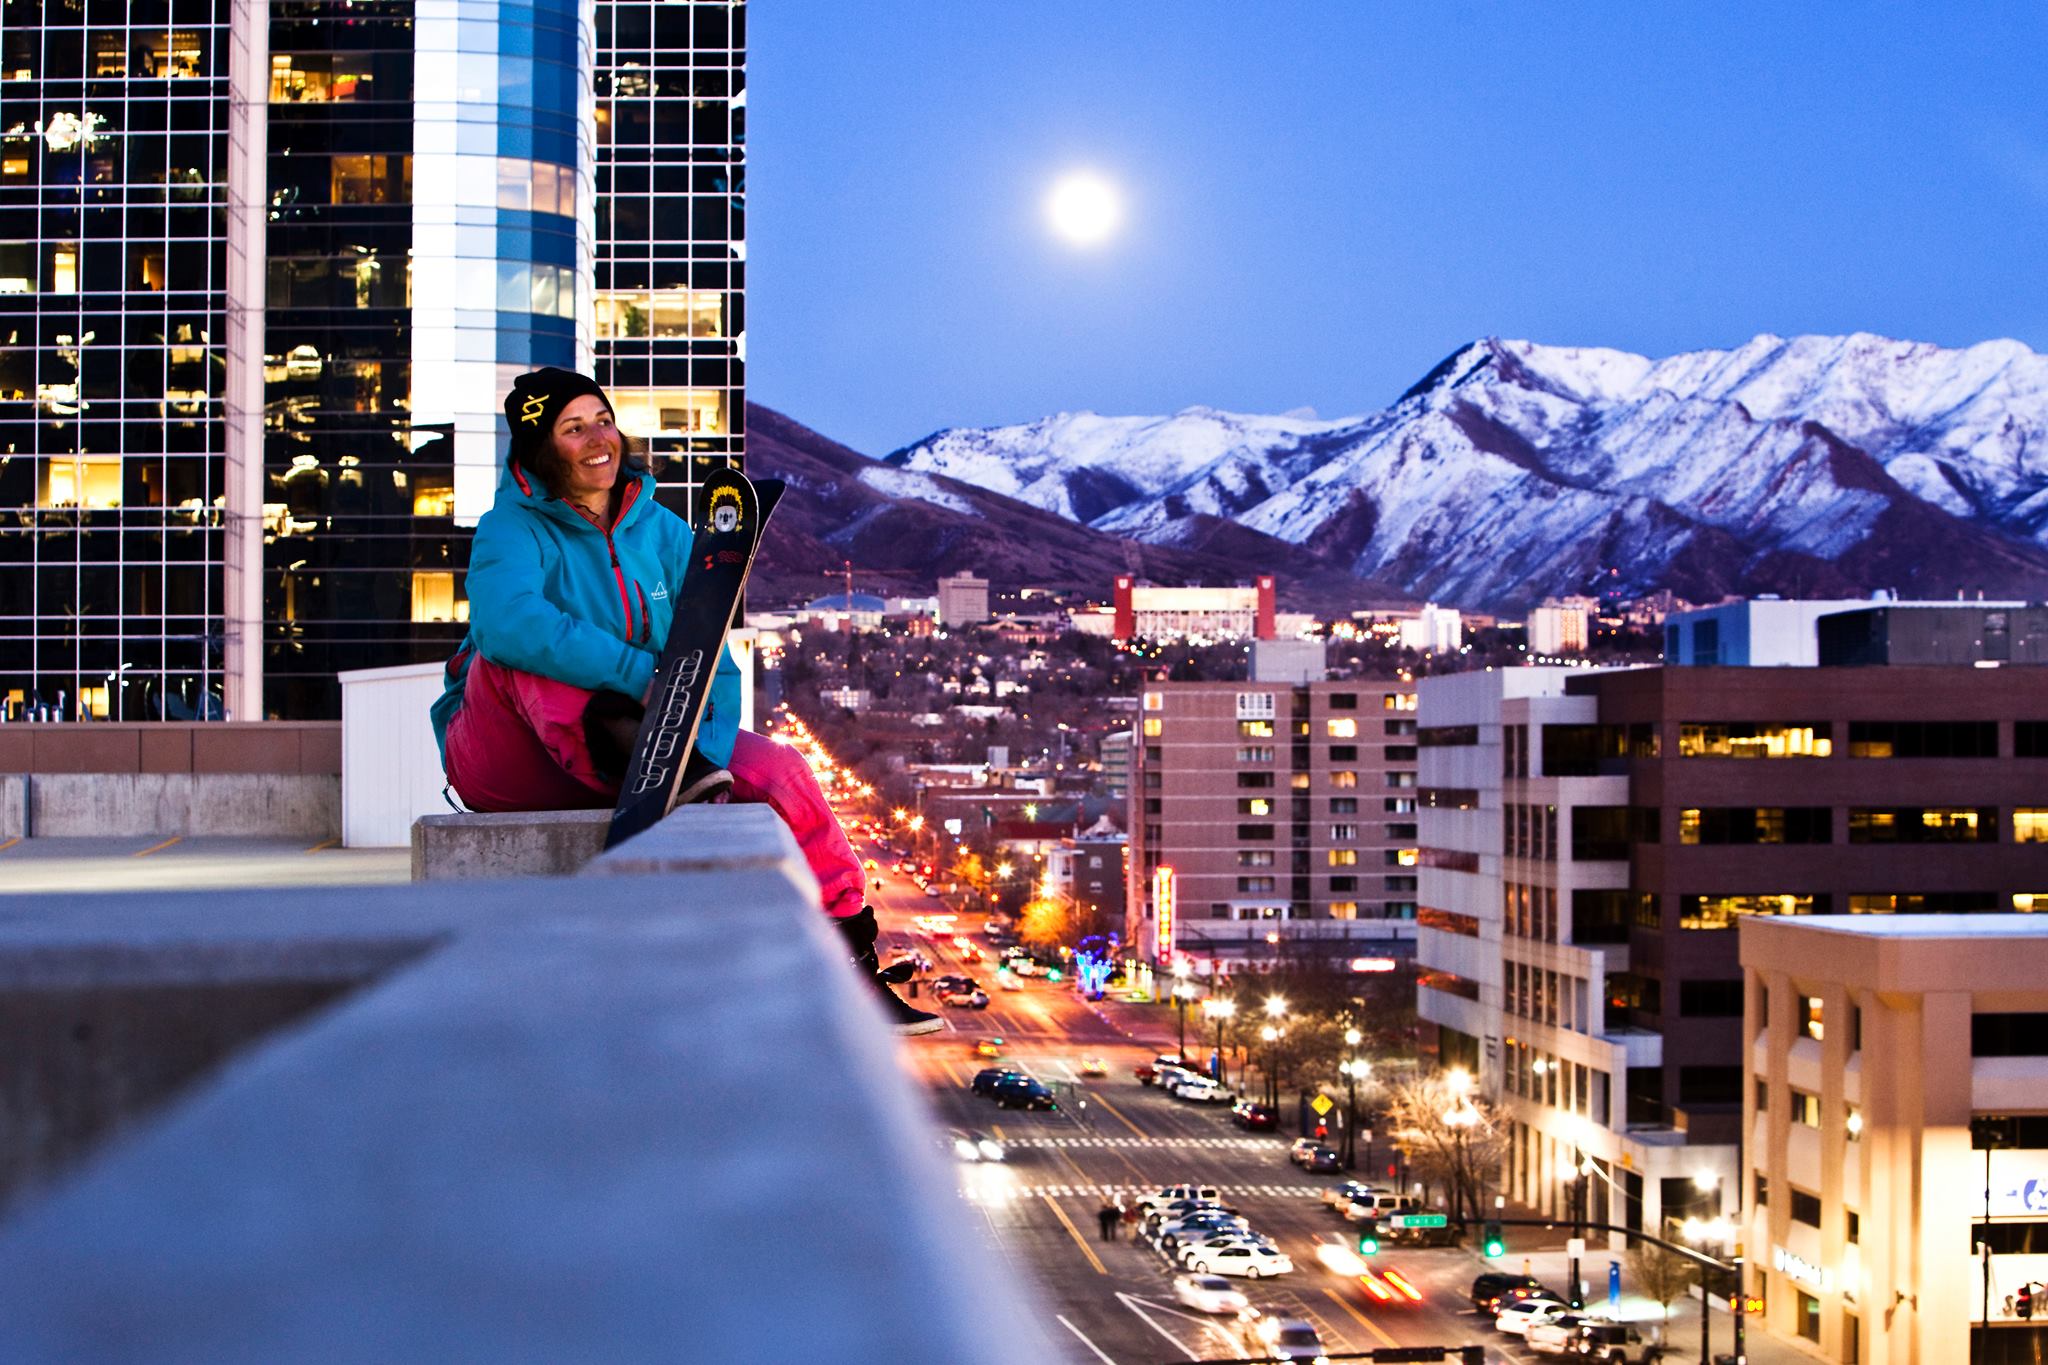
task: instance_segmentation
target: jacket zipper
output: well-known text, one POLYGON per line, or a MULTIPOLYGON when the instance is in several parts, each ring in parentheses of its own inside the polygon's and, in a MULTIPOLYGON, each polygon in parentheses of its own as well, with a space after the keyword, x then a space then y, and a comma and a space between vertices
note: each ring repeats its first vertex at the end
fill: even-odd
POLYGON ((613 528, 624 520, 637 495, 639 485, 637 481, 629 486, 622 498, 618 515, 610 526, 602 528, 611 564, 619 590, 625 619, 625 639, 629 642, 633 641, 635 633, 634 615, 631 596, 628 590, 612 534, 613 528))

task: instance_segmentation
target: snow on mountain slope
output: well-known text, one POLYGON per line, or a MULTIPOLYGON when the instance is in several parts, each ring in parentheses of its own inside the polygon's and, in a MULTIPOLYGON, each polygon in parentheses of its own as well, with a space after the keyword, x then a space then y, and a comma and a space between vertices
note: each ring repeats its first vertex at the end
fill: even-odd
POLYGON ((1701 598, 1732 591, 1861 591, 1887 586, 1929 593, 1980 587, 2040 594, 2048 590, 2048 359, 2011 340, 1954 349, 1862 335, 1755 338, 1738 348, 1651 359, 1617 351, 1484 339, 1445 359, 1387 410, 1341 421, 1243 416, 1197 407, 1164 419, 1064 414, 1016 427, 946 430, 889 457, 891 465, 977 483, 1103 530, 1163 545, 1180 543, 1204 517, 1220 517, 1316 551, 1356 573, 1471 606, 1517 607, 1558 592, 1665 586, 1701 598))

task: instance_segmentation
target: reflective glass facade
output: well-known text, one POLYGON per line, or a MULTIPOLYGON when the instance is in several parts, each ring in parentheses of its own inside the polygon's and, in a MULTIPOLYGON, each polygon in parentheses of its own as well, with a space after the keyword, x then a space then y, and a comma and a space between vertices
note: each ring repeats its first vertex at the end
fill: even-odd
POLYGON ((230 162, 228 0, 116 3, 96 0, 0 3, 0 702, 9 717, 181 719, 220 715, 227 651, 224 606, 228 506, 223 405, 227 366, 227 198, 230 162))
MULTIPOLYGON (((506 435, 500 401, 514 374, 545 363, 591 370, 613 391, 622 419, 661 453, 738 458, 741 399, 743 6, 734 3, 450 0, 56 0, 43 6, 0 0, 0 699, 49 717, 337 716, 339 670, 446 658, 464 633, 468 530, 490 504, 506 435)), ((681 497, 695 458, 663 468, 681 497)))
POLYGON ((597 0, 597 240, 595 320, 597 375, 610 392, 624 426, 669 459, 657 462, 666 502, 686 511, 693 477, 715 462, 740 464, 743 444, 744 274, 745 4, 597 0))

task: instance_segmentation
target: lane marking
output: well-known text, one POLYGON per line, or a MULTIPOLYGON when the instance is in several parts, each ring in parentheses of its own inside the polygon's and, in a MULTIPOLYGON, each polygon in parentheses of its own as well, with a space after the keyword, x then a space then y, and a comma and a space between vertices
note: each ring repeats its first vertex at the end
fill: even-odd
POLYGON ((1329 1298, 1382 1342, 1386 1347, 1398 1347, 1398 1343, 1380 1327, 1337 1294, 1334 1290, 1324 1289, 1329 1298))
POLYGON ((1174 1346, 1181 1354, 1183 1358, 1191 1361, 1198 1359, 1189 1347, 1162 1327, 1139 1305, 1145 1301, 1120 1291, 1115 1297, 1130 1311, 1155 1332, 1174 1346))
POLYGON ((145 849, 138 851, 130 856, 137 857, 146 856, 181 842, 182 836, 173 836, 162 842, 145 849))
POLYGON ((1107 1365, 1118 1365, 1115 1361, 1098 1347, 1072 1323, 1064 1315, 1055 1315, 1058 1322, 1065 1327, 1086 1346, 1096 1357, 1107 1365))
POLYGON ((338 836, 323 841, 305 850, 307 854, 323 851, 340 845, 342 839, 338 836))
POLYGON ((1091 1092, 1091 1098, 1103 1105, 1109 1112, 1140 1138, 1147 1138, 1149 1135, 1126 1116, 1104 1096, 1099 1092, 1091 1092))
POLYGON ((1007 1143, 1010 1141, 1004 1134, 1000 1125, 991 1123, 990 1127, 995 1137, 1000 1141, 1007 1143))
POLYGON ((1070 1235, 1097 1273, 1106 1276, 1110 1274, 1065 1213, 1050 1195, 1042 1195, 1041 1197, 1070 1235))
POLYGON ((10 848, 22 842, 22 836, 16 836, 6 840, 5 842, 0 842, 0 852, 10 848))

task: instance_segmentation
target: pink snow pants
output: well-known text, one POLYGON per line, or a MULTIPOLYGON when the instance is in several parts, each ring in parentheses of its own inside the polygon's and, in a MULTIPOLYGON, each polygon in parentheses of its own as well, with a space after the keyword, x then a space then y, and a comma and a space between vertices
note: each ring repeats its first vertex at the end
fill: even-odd
MULTIPOLYGON (((462 703, 449 722, 446 735, 446 774, 467 808, 481 812, 609 808, 616 803, 618 785, 599 774, 588 749, 582 715, 592 693, 553 679, 499 666, 477 655, 470 661, 462 703)), ((732 800, 768 804, 786 821, 820 885, 826 913, 836 919, 858 914, 864 905, 865 871, 802 755, 794 748, 743 729, 738 732, 728 769, 733 777, 732 800)))

